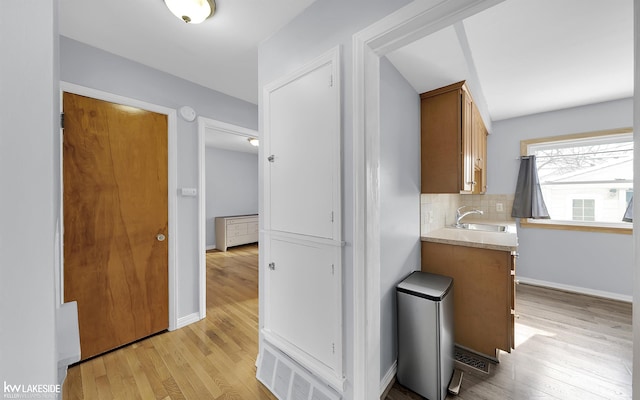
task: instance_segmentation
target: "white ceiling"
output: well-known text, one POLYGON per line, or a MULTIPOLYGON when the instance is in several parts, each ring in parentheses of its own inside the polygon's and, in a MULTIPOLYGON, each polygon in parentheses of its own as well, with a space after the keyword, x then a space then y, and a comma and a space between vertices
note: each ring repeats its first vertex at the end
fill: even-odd
MULTIPOLYGON (((475 99, 484 105, 493 121, 517 116, 633 96, 633 0, 507 0, 494 7, 392 53, 387 56, 419 93, 461 80, 469 81, 475 99)), ((185 24, 170 13, 162 0, 60 0, 60 34, 247 101, 257 104, 257 48, 259 43, 271 35, 310 5, 315 0, 217 0, 217 14, 200 25, 185 24)))
POLYGON ((492 121, 633 96, 633 0, 508 0, 452 26, 387 55, 389 59, 419 93, 466 79, 470 83, 474 99, 484 101, 492 121))
POLYGON ((253 103, 257 103, 257 78, 258 44, 278 30, 316 0, 217 0, 215 15, 199 25, 186 24, 171 14, 162 0, 60 0, 59 23, 60 34, 188 80, 198 84, 253 103))

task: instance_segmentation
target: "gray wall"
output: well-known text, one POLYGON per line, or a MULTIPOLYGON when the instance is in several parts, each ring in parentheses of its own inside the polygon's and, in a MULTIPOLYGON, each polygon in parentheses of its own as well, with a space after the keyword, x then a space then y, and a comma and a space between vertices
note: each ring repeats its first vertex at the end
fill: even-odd
POLYGON ((206 170, 206 242, 207 248, 215 247, 215 217, 252 214, 258 213, 258 154, 225 150, 211 147, 207 147, 205 156, 206 170))
MULTIPOLYGON (((176 109, 184 105, 190 105, 198 115, 252 129, 257 129, 257 106, 198 85, 62 36, 60 42, 61 80, 158 105, 176 109)), ((199 311, 198 287, 198 203, 196 198, 177 196, 177 234, 178 318, 188 316, 199 311)), ((177 187, 198 187, 197 141, 197 123, 185 121, 178 117, 177 151, 178 157, 177 187)))
POLYGON ((353 221, 354 217, 353 202, 353 145, 351 96, 352 86, 351 67, 352 51, 351 46, 353 34, 410 2, 409 0, 352 0, 348 1, 336 0, 317 0, 296 18, 271 37, 262 43, 259 48, 259 83, 260 91, 267 84, 293 71, 336 46, 341 44, 342 104, 342 145, 343 239, 346 243, 343 254, 343 265, 344 333, 343 354, 345 361, 345 398, 352 398, 353 360, 353 318, 353 259, 353 221))
POLYGON ((58 383, 55 322, 56 300, 53 271, 60 265, 60 255, 56 247, 60 192, 58 58, 57 41, 57 1, 21 0, 2 0, 0 4, 0 93, 0 182, 2 189, 0 200, 0 381, 11 385, 32 384, 54 385, 58 383), (19 16, 28 16, 28 21, 19 16))
POLYGON ((380 65, 380 116, 381 132, 380 197, 381 265, 380 278, 381 310, 381 380, 385 376, 397 358, 397 328, 396 295, 395 288, 398 282, 412 271, 420 269, 420 173, 421 169, 420 140, 420 100, 418 94, 395 68, 386 57, 382 57, 380 65))
MULTIPOLYGON (((633 270, 633 248, 632 235, 569 231, 529 228, 520 228, 518 232, 519 242, 519 256, 516 274, 522 277, 626 296, 632 296, 633 270)), ((633 99, 620 100, 494 122, 492 134, 488 137, 488 194, 514 193, 516 183, 521 140, 583 132, 629 127, 633 126, 633 99)))

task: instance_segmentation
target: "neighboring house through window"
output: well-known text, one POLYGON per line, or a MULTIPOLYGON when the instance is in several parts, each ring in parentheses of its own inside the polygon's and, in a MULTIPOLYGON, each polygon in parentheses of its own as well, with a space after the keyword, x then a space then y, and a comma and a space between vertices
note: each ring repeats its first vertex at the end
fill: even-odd
POLYGON ((595 221, 595 199, 573 199, 572 216, 572 220, 577 221, 595 221))
POLYGON ((536 155, 540 185, 551 220, 529 220, 524 222, 570 229, 600 230, 598 228, 631 230, 631 223, 621 222, 627 206, 633 194, 633 134, 631 128, 608 131, 594 132, 529 140, 521 142, 522 155, 536 155))

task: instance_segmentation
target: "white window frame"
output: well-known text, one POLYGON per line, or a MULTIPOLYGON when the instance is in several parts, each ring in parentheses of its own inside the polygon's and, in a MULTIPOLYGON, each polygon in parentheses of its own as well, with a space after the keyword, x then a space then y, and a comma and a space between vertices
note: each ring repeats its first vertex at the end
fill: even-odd
MULTIPOLYGON (((546 219, 533 219, 529 218, 520 220, 521 227, 528 228, 537 228, 567 230, 629 234, 633 233, 632 223, 622 222, 578 221, 546 219)), ((522 141, 520 146, 521 156, 529 156, 532 147, 540 147, 541 144, 581 140, 597 141, 597 137, 606 137, 612 135, 622 135, 632 133, 633 129, 630 127, 626 128, 598 131, 581 133, 532 139, 522 141)))

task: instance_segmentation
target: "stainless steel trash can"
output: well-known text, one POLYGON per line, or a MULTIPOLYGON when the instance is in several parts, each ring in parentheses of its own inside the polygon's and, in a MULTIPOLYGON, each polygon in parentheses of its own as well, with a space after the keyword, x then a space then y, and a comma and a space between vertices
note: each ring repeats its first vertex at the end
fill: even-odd
POLYGON ((444 400, 454 369, 454 356, 453 293, 453 279, 445 276, 415 271, 397 285, 398 337, 398 364, 397 379, 401 385, 430 400, 444 400))

